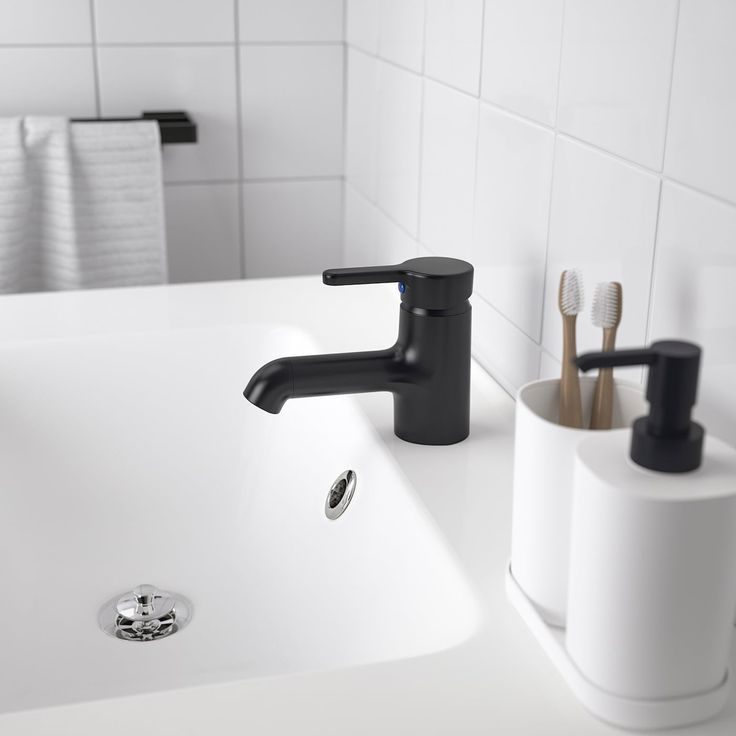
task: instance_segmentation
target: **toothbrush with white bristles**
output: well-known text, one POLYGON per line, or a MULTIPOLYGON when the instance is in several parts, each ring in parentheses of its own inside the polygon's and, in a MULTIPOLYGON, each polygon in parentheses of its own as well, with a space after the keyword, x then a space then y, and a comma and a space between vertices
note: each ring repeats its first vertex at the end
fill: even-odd
MULTIPOLYGON (((618 282, 602 282, 597 284, 592 309, 592 321, 595 326, 603 329, 602 351, 611 351, 615 350, 616 332, 621 320, 622 308, 622 285, 618 282)), ((590 429, 610 429, 612 425, 613 403, 613 368, 603 368, 599 370, 595 387, 592 407, 590 429)))
POLYGON ((582 428, 582 405, 578 369, 574 362, 577 357, 576 340, 576 325, 577 315, 583 310, 584 297, 581 273, 576 269, 570 269, 562 272, 560 280, 558 301, 563 321, 563 350, 560 386, 559 424, 570 427, 582 428))

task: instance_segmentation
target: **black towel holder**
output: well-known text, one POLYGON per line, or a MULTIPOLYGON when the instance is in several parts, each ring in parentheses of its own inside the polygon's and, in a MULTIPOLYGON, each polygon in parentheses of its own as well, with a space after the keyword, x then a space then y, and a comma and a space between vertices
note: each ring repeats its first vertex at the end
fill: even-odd
POLYGON ((155 112, 143 112, 140 117, 92 118, 75 118, 70 121, 75 123, 96 122, 125 122, 145 120, 156 120, 159 124, 161 144, 197 143, 197 125, 185 111, 157 111, 155 112))

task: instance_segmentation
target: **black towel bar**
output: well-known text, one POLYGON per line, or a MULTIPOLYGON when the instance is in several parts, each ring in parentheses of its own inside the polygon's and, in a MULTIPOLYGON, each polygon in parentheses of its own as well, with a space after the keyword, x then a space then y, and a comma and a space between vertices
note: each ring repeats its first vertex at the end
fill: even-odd
POLYGON ((185 111, 158 111, 156 112, 143 112, 140 117, 97 118, 74 118, 71 122, 124 122, 151 119, 155 120, 159 123, 161 142, 163 144, 197 143, 197 125, 185 111))

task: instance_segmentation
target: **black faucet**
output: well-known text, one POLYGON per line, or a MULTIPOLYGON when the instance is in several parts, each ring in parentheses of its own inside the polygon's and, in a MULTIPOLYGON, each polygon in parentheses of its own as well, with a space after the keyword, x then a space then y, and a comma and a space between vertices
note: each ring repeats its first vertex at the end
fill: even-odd
POLYGON ((429 445, 446 445, 461 441, 469 435, 471 308, 468 299, 472 293, 473 266, 465 261, 441 257, 421 257, 390 266, 325 270, 322 281, 328 285, 344 285, 398 282, 401 299, 398 340, 387 350, 281 358, 266 364, 256 372, 243 393, 251 403, 268 412, 277 414, 289 398, 380 391, 390 391, 394 398, 394 432, 400 438, 410 442, 429 445))

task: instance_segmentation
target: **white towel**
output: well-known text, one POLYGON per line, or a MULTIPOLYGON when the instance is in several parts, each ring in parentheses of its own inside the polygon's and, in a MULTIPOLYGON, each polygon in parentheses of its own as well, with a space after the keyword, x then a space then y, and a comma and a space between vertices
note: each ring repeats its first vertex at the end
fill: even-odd
POLYGON ((166 283, 167 275, 159 129, 155 121, 108 123, 72 123, 62 118, 25 117, 0 120, 0 293, 166 283))

